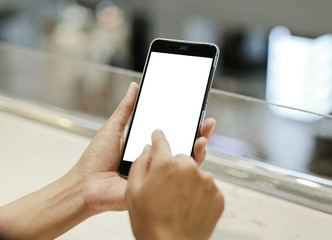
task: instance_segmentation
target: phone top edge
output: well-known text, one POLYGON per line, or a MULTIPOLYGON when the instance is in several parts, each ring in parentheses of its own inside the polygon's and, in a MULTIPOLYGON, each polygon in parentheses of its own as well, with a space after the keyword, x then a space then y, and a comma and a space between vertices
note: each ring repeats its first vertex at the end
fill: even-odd
POLYGON ((190 41, 184 40, 171 39, 161 38, 157 38, 152 41, 150 45, 149 52, 152 51, 170 53, 180 54, 187 55, 193 55, 205 57, 218 58, 220 51, 219 47, 216 44, 207 42, 190 41), (177 48, 175 49, 168 48, 168 46, 172 46, 173 43, 176 48, 177 45, 177 48), (187 49, 181 52, 181 47, 188 47, 188 51, 187 49))
POLYGON ((208 45, 212 46, 216 48, 218 53, 219 53, 220 50, 219 49, 218 45, 214 43, 208 42, 193 41, 187 40, 174 39, 160 38, 156 38, 154 39, 153 39, 150 45, 153 45, 155 42, 160 41, 170 42, 179 43, 197 44, 208 45))

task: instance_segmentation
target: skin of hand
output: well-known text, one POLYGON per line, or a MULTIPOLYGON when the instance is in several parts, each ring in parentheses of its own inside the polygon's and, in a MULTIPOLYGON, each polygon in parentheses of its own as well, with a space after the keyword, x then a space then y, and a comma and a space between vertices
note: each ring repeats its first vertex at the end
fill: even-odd
MULTIPOLYGON (((112 115, 101 128, 86 149, 79 160, 69 172, 59 179, 39 190, 0 208, 0 235, 13 239, 53 239, 62 234, 86 219, 92 216, 105 211, 118 211, 127 209, 125 199, 125 192, 127 181, 119 176, 117 172, 117 167, 124 141, 123 135, 125 127, 132 112, 138 90, 138 86, 135 82, 130 85, 126 95, 112 115)), ((194 148, 195 159, 200 165, 203 161, 205 156, 205 147, 215 125, 215 119, 206 119, 202 125, 200 131, 200 136, 195 143, 194 148)))
MULTIPOLYGON (((132 82, 127 94, 109 120, 105 124, 97 134, 82 156, 80 160, 75 167, 82 181, 82 195, 87 206, 97 212, 123 210, 127 209, 124 198, 127 181, 120 177, 117 172, 117 167, 124 141, 123 135, 125 126, 127 123, 132 112, 138 89, 138 85, 132 82)), ((209 118, 205 120, 200 129, 200 136, 196 141, 194 147, 194 157, 200 166, 204 160, 206 154, 205 149, 216 123, 214 119, 209 118)))
POLYGON ((223 196, 216 186, 211 173, 201 171, 196 161, 192 158, 182 154, 172 157, 169 145, 162 131, 157 129, 152 135, 152 146, 147 145, 141 155, 133 164, 129 173, 126 195, 126 200, 132 227, 136 239, 152 239, 156 240, 163 239, 179 239, 183 240, 208 239, 212 233, 218 220, 223 212, 224 206, 224 201, 223 196))

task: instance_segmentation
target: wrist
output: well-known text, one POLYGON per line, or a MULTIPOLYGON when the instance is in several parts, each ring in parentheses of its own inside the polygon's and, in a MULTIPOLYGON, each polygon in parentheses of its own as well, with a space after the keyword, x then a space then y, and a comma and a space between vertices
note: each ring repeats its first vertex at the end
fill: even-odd
POLYGON ((59 179, 43 188, 9 204, 1 208, 0 229, 1 234, 10 239, 53 239, 67 231, 79 223, 91 216, 92 214, 86 207, 81 197, 79 187, 79 182, 75 175, 71 171, 59 179), (1 226, 5 226, 7 227, 1 230, 1 226))
POLYGON ((75 226, 93 215, 93 213, 87 208, 83 199, 82 198, 80 188, 80 180, 74 172, 70 171, 68 173, 54 182, 42 189, 40 191, 39 195, 45 197, 41 199, 40 209, 42 214, 41 214, 35 218, 40 220, 44 218, 44 223, 38 231, 42 234, 45 229, 45 234, 39 239, 52 239, 63 234, 64 233, 75 226), (42 212, 49 213, 47 215, 42 212), (53 234, 51 236, 47 233, 53 234))
POLYGON ((73 168, 67 173, 69 178, 70 178, 73 185, 74 187, 75 185, 78 192, 77 191, 77 196, 79 201, 80 211, 89 217, 101 213, 98 209, 94 208, 92 203, 91 203, 89 191, 86 190, 91 187, 89 181, 89 176, 82 176, 80 173, 79 169, 75 167, 73 168))
POLYGON ((184 231, 181 231, 178 226, 174 226, 156 227, 151 227, 151 228, 147 225, 146 225, 148 230, 143 232, 139 230, 135 233, 134 234, 136 239, 139 240, 170 240, 168 239, 177 240, 192 240, 192 238, 186 235, 184 231))
POLYGON ((80 195, 84 203, 85 210, 89 212, 92 216, 103 212, 110 211, 121 211, 126 210, 125 197, 124 199, 127 181, 122 178, 114 171, 108 171, 92 173, 88 175, 86 174, 80 175, 80 172, 73 168, 72 170, 76 176, 78 184, 79 182, 80 195))

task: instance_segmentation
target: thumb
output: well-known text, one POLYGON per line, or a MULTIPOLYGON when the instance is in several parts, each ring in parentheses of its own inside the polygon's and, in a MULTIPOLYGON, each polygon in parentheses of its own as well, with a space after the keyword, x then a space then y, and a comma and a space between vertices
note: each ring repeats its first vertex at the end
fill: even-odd
POLYGON ((139 188, 143 183, 148 173, 150 167, 151 157, 151 145, 146 145, 142 153, 135 161, 132 165, 129 172, 128 179, 128 188, 139 188))
POLYGON ((127 93, 109 119, 104 125, 103 127, 112 131, 117 131, 122 132, 124 129, 132 113, 133 108, 135 103, 135 101, 138 91, 138 87, 137 83, 133 82, 132 82, 129 87, 127 93))

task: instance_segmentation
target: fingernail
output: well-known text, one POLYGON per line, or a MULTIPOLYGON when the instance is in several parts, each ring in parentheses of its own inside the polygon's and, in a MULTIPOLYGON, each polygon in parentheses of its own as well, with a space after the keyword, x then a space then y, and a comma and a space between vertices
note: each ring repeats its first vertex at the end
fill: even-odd
POLYGON ((130 85, 131 87, 135 85, 137 85, 137 83, 135 82, 131 82, 130 85))
POLYGON ((148 144, 146 145, 145 146, 143 152, 145 152, 149 150, 151 146, 148 144))
POLYGON ((163 131, 161 129, 157 129, 153 131, 155 132, 153 133, 159 133, 163 134, 163 131))
POLYGON ((134 86, 134 82, 131 82, 129 85, 128 90, 132 88, 134 86))

